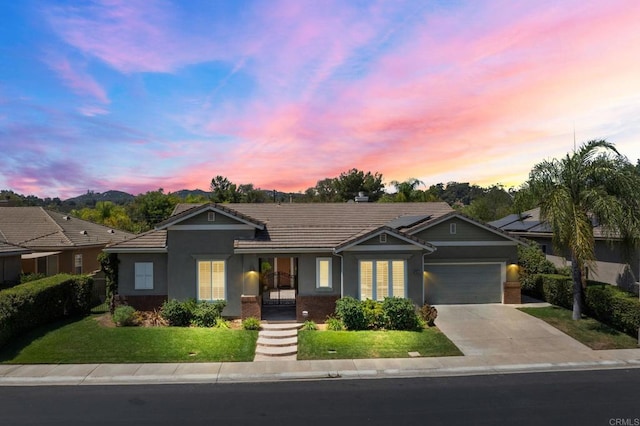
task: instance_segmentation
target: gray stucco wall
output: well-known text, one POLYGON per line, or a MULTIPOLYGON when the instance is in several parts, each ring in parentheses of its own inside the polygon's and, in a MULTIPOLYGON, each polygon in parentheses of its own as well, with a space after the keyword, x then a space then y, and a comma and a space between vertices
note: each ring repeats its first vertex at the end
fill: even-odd
POLYGON ((190 298, 197 298, 197 260, 226 260, 226 297, 227 305, 222 315, 233 317, 241 315, 241 297, 248 269, 244 269, 244 259, 242 255, 233 255, 234 240, 240 238, 253 238, 254 230, 202 230, 192 231, 170 230, 168 234, 168 279, 169 285, 168 298, 182 300, 190 298))
POLYGON ((340 258, 329 253, 305 253, 298 256, 298 294, 303 295, 325 295, 340 294, 340 274, 341 269, 340 258), (320 257, 332 259, 331 265, 332 281, 332 289, 320 289, 316 288, 316 259, 320 257))
POLYGON ((415 236, 429 242, 434 241, 506 241, 505 237, 462 219, 455 217, 415 234, 415 236), (450 234, 450 223, 456 223, 456 234, 450 234))
POLYGON ((496 261, 505 262, 508 264, 517 263, 517 245, 508 246, 443 246, 437 247, 436 251, 425 256, 425 262, 444 261, 455 261, 463 262, 478 261, 496 261))
POLYGON ((120 262, 118 266, 118 274, 119 276, 118 289, 119 294, 128 296, 168 295, 167 265, 167 253, 151 253, 147 254, 141 253, 131 253, 123 254, 121 253, 117 255, 120 262), (149 290, 135 290, 135 262, 153 262, 153 282, 154 288, 149 290))
POLYGON ((422 305, 422 288, 423 284, 422 277, 422 251, 405 251, 383 252, 366 252, 350 251, 344 253, 344 291, 343 296, 350 296, 356 298, 360 298, 359 289, 359 260, 407 260, 407 295, 416 305, 422 305))

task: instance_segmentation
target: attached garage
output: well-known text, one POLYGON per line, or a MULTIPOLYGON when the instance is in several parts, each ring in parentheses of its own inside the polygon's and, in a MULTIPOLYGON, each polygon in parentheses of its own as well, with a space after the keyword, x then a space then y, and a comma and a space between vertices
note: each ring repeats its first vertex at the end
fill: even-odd
POLYGON ((425 264, 424 294, 426 303, 433 304, 464 304, 487 303, 501 303, 503 283, 506 278, 506 263, 442 263, 440 264, 425 264))

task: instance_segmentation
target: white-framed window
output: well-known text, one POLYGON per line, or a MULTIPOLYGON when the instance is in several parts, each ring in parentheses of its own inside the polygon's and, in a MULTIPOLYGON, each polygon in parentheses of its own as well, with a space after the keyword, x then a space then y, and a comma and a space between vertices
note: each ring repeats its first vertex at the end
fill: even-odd
POLYGON ((382 243, 387 243, 387 234, 380 234, 379 237, 379 242, 382 243))
POLYGON ((83 270, 83 255, 81 254, 75 254, 74 259, 74 269, 76 274, 82 274, 83 270))
POLYGON ((135 290, 146 290, 153 289, 153 262, 135 262, 135 290))
POLYGON ((222 260, 199 260, 197 264, 198 300, 226 300, 226 261, 222 260))
POLYGON ((209 222, 214 222, 215 220, 215 212, 208 212, 208 216, 207 218, 209 222))
POLYGON ((332 258, 316 258, 316 288, 323 289, 332 289, 332 258))
POLYGON ((376 300, 382 300, 386 297, 406 297, 406 285, 407 281, 406 264, 406 260, 361 260, 359 263, 359 274, 360 296, 361 300, 369 299, 376 300))

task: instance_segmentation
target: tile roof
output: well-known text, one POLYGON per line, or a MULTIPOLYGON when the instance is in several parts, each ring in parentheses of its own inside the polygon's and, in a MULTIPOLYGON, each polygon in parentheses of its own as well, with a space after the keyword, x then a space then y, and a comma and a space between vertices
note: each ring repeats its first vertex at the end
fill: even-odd
POLYGON ((113 252, 132 250, 132 251, 157 250, 162 250, 167 248, 167 230, 153 230, 148 232, 141 234, 122 242, 112 244, 108 246, 105 251, 115 251, 113 252))
POLYGON ((24 254, 31 253, 31 251, 23 247, 22 247, 7 243, 7 242, 0 240, 0 257, 5 256, 19 255, 24 254))
POLYGON ((133 234, 113 229, 57 212, 50 211, 40 207, 0 207, 0 238, 12 244, 38 250, 49 249, 60 249, 78 247, 98 246, 121 241, 131 238, 133 234))

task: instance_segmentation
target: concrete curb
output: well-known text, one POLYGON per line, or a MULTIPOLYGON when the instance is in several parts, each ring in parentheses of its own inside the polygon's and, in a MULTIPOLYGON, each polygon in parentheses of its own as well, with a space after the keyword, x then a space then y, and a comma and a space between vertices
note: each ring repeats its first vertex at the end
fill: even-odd
MULTIPOLYGON (((499 374, 536 373, 549 372, 591 370, 640 368, 640 359, 626 360, 573 361, 553 363, 547 362, 523 364, 483 365, 466 365, 446 367, 358 369, 353 360, 339 360, 343 363, 352 364, 353 368, 337 369, 311 369, 303 371, 293 371, 281 368, 271 368, 275 371, 247 371, 246 373, 224 372, 224 363, 220 365, 217 372, 186 374, 176 372, 172 374, 136 374, 143 365, 125 365, 135 372, 131 374, 116 374, 112 375, 94 374, 99 368, 108 369, 113 368, 118 369, 118 365, 99 365, 86 374, 74 374, 64 375, 48 374, 36 375, 29 371, 28 366, 10 366, 15 368, 0 372, 0 386, 71 386, 94 385, 138 385, 161 384, 208 384, 251 383, 289 381, 309 381, 347 379, 370 379, 436 377, 452 377, 499 374)), ((87 370, 86 366, 65 366, 68 371, 77 368, 87 370)), ((203 371, 211 366, 215 370, 215 365, 203 365, 203 371)))

